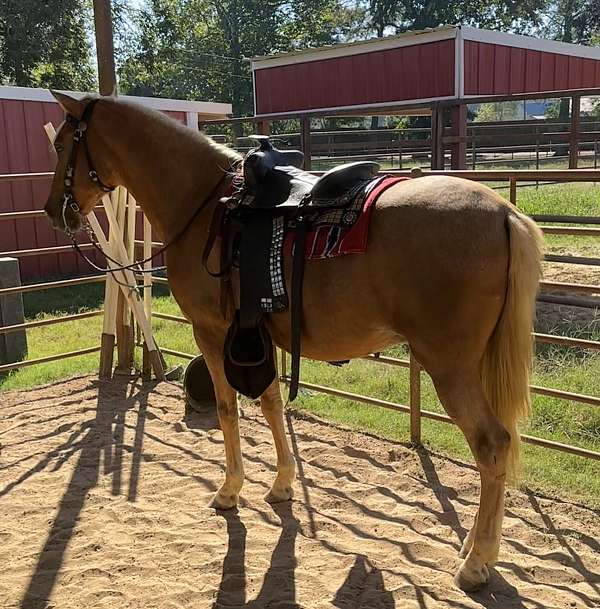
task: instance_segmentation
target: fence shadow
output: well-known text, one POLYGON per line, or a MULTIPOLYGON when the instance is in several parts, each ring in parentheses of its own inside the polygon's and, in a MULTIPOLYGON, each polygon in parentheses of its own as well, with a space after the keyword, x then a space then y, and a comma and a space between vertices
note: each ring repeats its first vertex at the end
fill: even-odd
POLYGON ((104 472, 113 474, 112 487, 113 494, 121 494, 122 464, 122 440, 124 420, 128 410, 139 404, 136 438, 134 442, 132 467, 128 496, 130 500, 135 501, 141 460, 143 429, 149 393, 153 390, 154 384, 131 384, 126 381, 114 381, 98 383, 98 394, 95 418, 84 425, 85 433, 78 443, 78 456, 72 476, 64 493, 33 572, 20 604, 21 609, 37 609, 50 598, 64 560, 66 551, 82 512, 88 495, 98 483, 102 460, 104 464, 104 472), (115 433, 113 438, 113 425, 115 425, 115 433))

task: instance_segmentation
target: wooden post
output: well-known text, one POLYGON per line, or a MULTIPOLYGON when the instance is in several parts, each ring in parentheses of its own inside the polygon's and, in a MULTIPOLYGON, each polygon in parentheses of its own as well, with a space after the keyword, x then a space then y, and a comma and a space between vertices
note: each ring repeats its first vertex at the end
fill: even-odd
MULTIPOLYGON (((0 365, 14 363, 27 358, 27 334, 25 328, 5 334, 0 334, 0 365)), ((0 326, 7 326, 25 323, 22 293, 14 293, 0 297, 0 326)), ((19 262, 18 258, 0 258, 0 288, 11 288, 21 285, 19 262)), ((0 373, 0 378, 4 377, 4 373, 0 373)))
POLYGON ((304 168, 306 171, 310 171, 312 167, 311 142, 311 121, 310 116, 303 115, 300 120, 301 124, 301 147, 304 154, 304 168))
MULTIPOLYGON (((140 327, 149 352, 149 359, 157 380, 165 380, 165 374, 160 353, 153 338, 150 322, 146 317, 142 302, 137 291, 128 286, 135 286, 135 276, 132 270, 118 271, 119 279, 123 284, 120 288, 133 312, 134 316, 140 327)), ((108 248, 109 244, 100 225, 92 212, 88 217, 102 249, 108 248)), ((126 263, 128 256, 123 240, 115 240, 111 245, 115 254, 114 258, 121 264, 126 263)), ((115 212, 109 197, 105 196, 103 200, 105 209, 111 230, 118 226, 115 212)))
POLYGON ((443 108, 440 107, 438 103, 432 106, 431 123, 431 170, 444 169, 444 157, 443 134, 443 108))
POLYGON ((95 0, 93 1, 97 57, 99 80, 99 90, 101 95, 111 95, 115 89, 116 81, 112 23, 111 0, 95 0))
POLYGON ((573 96, 571 99, 571 117, 570 136, 569 159, 569 169, 576 169, 578 166, 578 154, 579 150, 578 146, 580 125, 580 110, 581 106, 580 102, 581 100, 580 96, 573 96))
MULTIPOLYGON (((147 260, 144 264, 144 270, 149 270, 152 266, 152 261, 147 259, 151 256, 152 250, 152 232, 151 225, 145 214, 143 216, 143 259, 147 260)), ((146 316, 151 325, 152 301, 152 276, 150 272, 144 273, 143 284, 144 285, 143 294, 144 309, 146 316)), ((146 345, 144 345, 143 352, 142 375, 145 380, 150 379, 151 373, 151 369, 148 350, 146 345)))
POLYGON ((510 177, 509 182, 509 199, 512 204, 516 206, 517 202, 517 181, 515 177, 510 177))
POLYGON ((410 387, 409 405, 410 407, 410 435, 411 443, 416 446, 421 445, 421 367, 410 350, 409 363, 410 387))
POLYGON ((258 134, 263 135, 270 135, 270 130, 271 122, 269 121, 258 121, 257 124, 257 130, 258 134))
MULTIPOLYGON (((116 371, 121 374, 130 374, 132 369, 134 349, 134 335, 132 326, 130 322, 130 311, 124 294, 119 290, 117 304, 116 329, 118 361, 116 371)), ((127 215, 127 193, 124 188, 118 187, 115 192, 115 196, 111 197, 116 218, 115 225, 110 224, 109 239, 109 244, 122 242, 126 253, 126 263, 128 264, 133 261, 129 257, 129 241, 127 215)))
POLYGON ((467 125, 467 105, 462 104, 452 107, 450 111, 451 121, 451 135, 457 138, 461 138, 456 142, 451 144, 451 169, 459 170, 466 169, 466 147, 467 125))

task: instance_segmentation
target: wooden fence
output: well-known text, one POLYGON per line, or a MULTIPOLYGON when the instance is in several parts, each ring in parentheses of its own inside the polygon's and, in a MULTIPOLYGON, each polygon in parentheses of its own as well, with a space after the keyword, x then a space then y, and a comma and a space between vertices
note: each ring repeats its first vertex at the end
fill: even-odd
MULTIPOLYGON (((421 409, 421 367, 411 355, 408 359, 371 355, 365 358, 379 363, 409 369, 409 404, 400 404, 301 381, 300 386, 315 391, 409 414, 411 441, 421 443, 421 417, 452 424, 449 416, 421 409)), ((510 170, 480 171, 414 171, 389 171, 390 174, 417 177, 421 175, 452 175, 474 180, 507 183, 511 201, 517 204, 517 184, 525 182, 600 182, 600 171, 580 170, 514 171, 510 170)), ((539 301, 600 310, 600 299, 594 295, 600 293, 600 286, 572 283, 542 281, 539 301)), ((541 215, 533 216, 546 234, 600 236, 600 228, 581 227, 576 225, 600 225, 600 217, 541 215), (546 223, 562 223, 570 226, 550 226, 546 223)), ((92 276, 0 289, 0 296, 100 282, 106 281, 103 275, 92 276)), ((534 333, 536 343, 548 343, 596 351, 600 350, 600 341, 548 334, 534 333)), ((533 385, 531 392, 596 407, 600 407, 600 397, 533 385)), ((593 459, 600 460, 600 452, 531 436, 523 435, 524 442, 593 459)), ((102 309, 83 313, 4 327, 0 327, 0 333, 4 333, 102 315, 102 309)), ((27 360, 0 366, 0 373, 23 367, 101 351, 98 346, 47 357, 27 360)), ((547 255, 545 260, 573 264, 600 265, 600 258, 594 258, 560 255, 547 255)), ((184 317, 152 312, 152 318, 177 323, 190 324, 184 317)), ((149 296, 152 284, 168 284, 168 278, 153 276, 143 283, 144 295, 149 296)), ((161 353, 184 359, 192 359, 195 355, 163 347, 161 353)), ((286 356, 284 352, 281 357, 281 381, 289 384, 286 356)), ((43 211, 18 212, 20 220, 43 217, 43 211)), ((0 176, 0 181, 21 180, 30 178, 28 174, 0 176)), ((26 255, 43 255, 48 248, 27 251, 26 255)), ((0 220, 15 219, 15 213, 0 214, 0 220)), ((30 179, 36 179, 40 174, 33 174, 30 179)), ((0 252, 2 256, 16 252, 0 252)), ((150 246, 149 241, 144 248, 147 252, 150 246)), ((151 243, 156 248, 161 243, 151 243)))
MULTIPOLYGON (((538 169, 550 162, 561 162, 570 167, 588 166, 598 168, 600 160, 600 122, 593 120, 582 121, 578 132, 573 136, 570 123, 544 120, 508 121, 498 123, 471 123, 467 126, 466 135, 460 140, 466 145, 466 165, 473 170, 498 165, 508 166, 528 164, 538 169)), ((417 164, 429 164, 432 145, 431 128, 426 126, 397 129, 391 128, 367 129, 310 129, 310 154, 313 167, 326 167, 343 161, 374 160, 386 163, 386 167, 404 169, 417 164)), ((228 144, 241 152, 246 152, 255 145, 250 136, 236 137, 232 134, 213 134, 214 139, 228 144)), ((283 146, 303 148, 303 133, 295 131, 272 133, 272 139, 283 146)), ((207 122, 212 126, 211 133, 232 121, 243 122, 243 118, 207 122)), ((444 131, 444 144, 446 148, 457 141, 447 127, 444 131)), ((450 166, 450 156, 446 150, 445 166, 450 166)))

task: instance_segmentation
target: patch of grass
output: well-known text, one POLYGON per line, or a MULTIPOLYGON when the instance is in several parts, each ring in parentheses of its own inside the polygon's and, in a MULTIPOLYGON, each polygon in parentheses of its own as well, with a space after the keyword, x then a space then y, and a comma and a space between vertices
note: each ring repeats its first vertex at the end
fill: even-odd
MULTIPOLYGON (((39 358, 99 345, 102 331, 102 317, 92 317, 84 320, 74 321, 32 329, 27 332, 28 348, 28 359, 39 358)), ((102 308, 104 289, 102 285, 90 285, 56 289, 34 294, 35 298, 29 298, 30 294, 24 294, 24 306, 27 321, 47 319, 102 308), (47 298, 46 312, 41 312, 45 294, 47 298)), ((0 377, 0 390, 26 389, 71 376, 97 372, 99 363, 99 354, 96 353, 18 369, 0 377)), ((192 333, 191 326, 157 319, 153 319, 153 326, 157 342, 172 349, 192 354, 198 352, 192 333)), ((158 286, 153 301, 153 310, 160 312, 181 315, 180 310, 165 288, 158 286)), ((181 364, 183 360, 170 356, 165 356, 169 365, 181 364)))
MULTIPOLYGON (((560 496, 568 496, 594 506, 600 506, 600 469, 598 462, 551 450, 523 444, 523 482, 531 487, 560 496)), ((355 361, 341 369, 317 362, 303 361, 302 380, 405 404, 408 403, 409 383, 407 370, 366 361, 355 361)), ((544 396, 534 395, 533 400, 533 416, 522 431, 527 434, 580 446, 594 450, 600 450, 600 409, 544 396)), ((395 441, 407 442, 409 437, 409 420, 408 415, 302 389, 294 406, 299 409, 358 430, 365 430, 395 441)), ((456 427, 423 418, 422 423, 422 435, 425 445, 432 450, 470 462, 474 461, 462 433, 456 427)), ((591 358, 585 368, 574 366, 565 369, 562 374, 536 372, 534 383, 582 392, 598 393, 597 379, 600 372, 600 358, 591 358)), ((429 377, 424 373, 422 387, 422 409, 443 413, 429 377)))

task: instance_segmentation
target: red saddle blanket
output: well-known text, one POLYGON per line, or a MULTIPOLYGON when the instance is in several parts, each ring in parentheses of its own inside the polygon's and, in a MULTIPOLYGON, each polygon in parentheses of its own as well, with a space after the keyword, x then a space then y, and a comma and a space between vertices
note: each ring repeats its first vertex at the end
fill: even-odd
MULTIPOLYGON (((335 224, 324 224, 316 227, 309 231, 306 238, 305 255, 306 259, 311 260, 332 258, 348 254, 360 254, 366 251, 371 214, 374 205, 383 192, 399 182, 411 178, 387 176, 378 180, 367 194, 357 219, 351 226, 345 227, 335 224)), ((293 251, 294 237, 294 230, 287 231, 284 239, 283 252, 284 256, 291 256, 293 251)))

